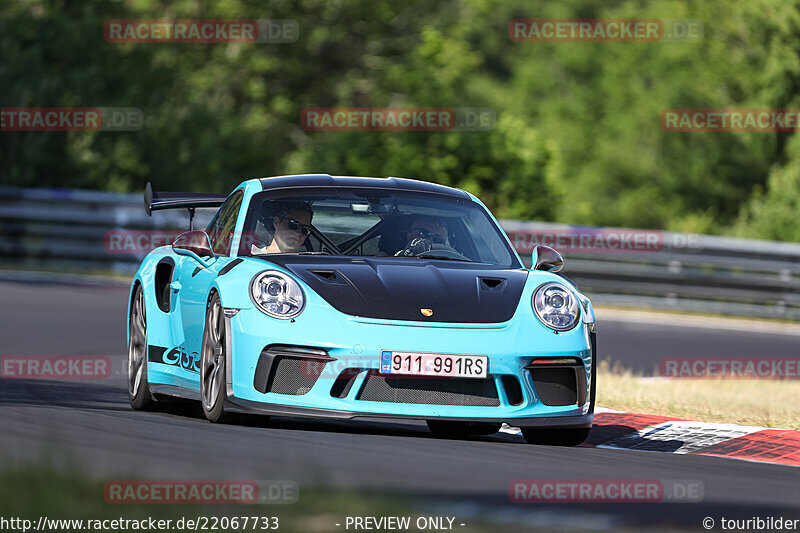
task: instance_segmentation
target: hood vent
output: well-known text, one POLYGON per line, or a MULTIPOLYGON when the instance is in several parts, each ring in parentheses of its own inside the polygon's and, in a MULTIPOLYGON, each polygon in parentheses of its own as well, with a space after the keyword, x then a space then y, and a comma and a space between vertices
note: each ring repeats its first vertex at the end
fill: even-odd
POLYGON ((499 278, 479 277, 481 290, 503 290, 506 282, 506 278, 499 278))
POLYGON ((309 270, 314 274, 320 278, 326 281, 337 281, 337 271, 333 270, 309 270))

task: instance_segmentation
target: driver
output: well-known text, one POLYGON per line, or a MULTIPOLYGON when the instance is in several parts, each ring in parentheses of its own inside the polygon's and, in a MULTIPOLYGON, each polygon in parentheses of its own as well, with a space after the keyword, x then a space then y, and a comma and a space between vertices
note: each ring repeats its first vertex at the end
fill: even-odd
POLYGON ((255 244, 251 245, 251 253, 256 254, 289 253, 296 253, 305 242, 310 232, 313 213, 310 203, 305 202, 282 202, 273 204, 273 210, 272 225, 274 229, 273 238, 269 245, 260 247, 255 244))
POLYGON ((441 247, 446 245, 448 232, 445 222, 437 218, 431 216, 417 215, 412 219, 409 229, 406 233, 406 243, 405 248, 397 252, 394 256, 405 256, 416 255, 431 250, 437 245, 441 247))

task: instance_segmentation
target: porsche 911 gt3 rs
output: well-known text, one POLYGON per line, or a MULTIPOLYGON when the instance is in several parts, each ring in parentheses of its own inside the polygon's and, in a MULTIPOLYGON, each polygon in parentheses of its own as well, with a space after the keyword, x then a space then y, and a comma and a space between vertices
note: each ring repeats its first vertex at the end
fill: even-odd
POLYGON ((386 417, 426 420, 431 431, 444 437, 495 433, 503 423, 519 427, 530 443, 574 445, 584 441, 592 422, 596 381, 595 320, 591 302, 566 278, 558 273, 564 263, 557 251, 538 245, 527 270, 495 218, 475 196, 462 190, 410 179, 297 175, 246 180, 228 196, 182 193, 154 194, 149 184, 144 196, 147 213, 164 209, 219 207, 207 229, 184 232, 172 245, 156 248, 145 257, 131 284, 128 320, 128 358, 129 398, 134 409, 147 409, 174 396, 199 400, 209 421, 218 422, 235 411, 327 418, 386 417))

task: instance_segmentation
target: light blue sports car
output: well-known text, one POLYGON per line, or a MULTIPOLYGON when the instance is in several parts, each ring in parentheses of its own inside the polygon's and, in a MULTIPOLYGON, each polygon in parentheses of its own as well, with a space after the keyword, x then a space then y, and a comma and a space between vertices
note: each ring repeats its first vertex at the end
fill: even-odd
POLYGON ((452 438, 495 433, 503 423, 519 427, 530 444, 577 445, 585 440, 593 419, 596 374, 595 321, 591 303, 568 279, 557 273, 564 264, 559 253, 540 245, 533 251, 532 268, 527 270, 496 220, 477 198, 462 190, 409 179, 297 175, 246 180, 228 196, 184 193, 154 194, 149 184, 145 193, 145 210, 176 209, 219 208, 206 229, 183 232, 172 245, 158 248, 146 255, 131 284, 128 320, 128 370, 130 403, 137 410, 177 397, 199 400, 209 421, 220 422, 231 412, 255 412, 271 415, 336 418, 385 417, 425 420, 433 434, 452 438))

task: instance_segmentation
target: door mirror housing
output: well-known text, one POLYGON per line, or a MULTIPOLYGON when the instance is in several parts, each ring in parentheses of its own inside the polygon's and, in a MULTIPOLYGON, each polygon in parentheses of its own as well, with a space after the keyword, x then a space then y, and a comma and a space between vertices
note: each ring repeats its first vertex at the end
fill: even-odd
POLYGON ((536 245, 532 253, 532 269, 546 271, 555 273, 560 271, 564 266, 564 260, 560 253, 554 249, 547 246, 536 245))
POLYGON ((215 257, 208 234, 204 231, 200 230, 195 230, 182 233, 175 240, 172 245, 173 251, 179 255, 191 257, 197 261, 205 267, 209 267, 207 263, 203 258, 207 257, 211 258, 215 257))

